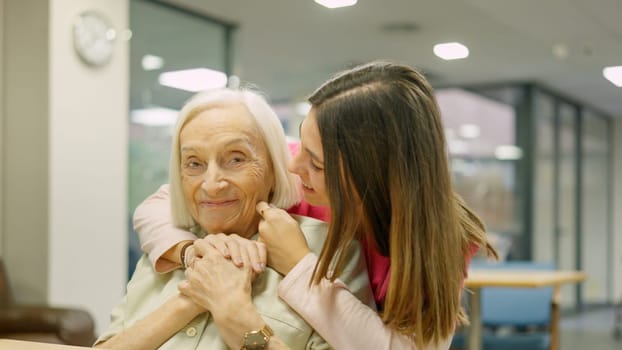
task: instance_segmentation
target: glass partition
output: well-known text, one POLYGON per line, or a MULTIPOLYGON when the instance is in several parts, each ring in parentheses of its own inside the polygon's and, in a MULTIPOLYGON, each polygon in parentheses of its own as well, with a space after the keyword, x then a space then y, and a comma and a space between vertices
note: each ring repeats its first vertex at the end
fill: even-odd
MULTIPOLYGON (((577 252, 577 241, 578 233, 576 219, 578 214, 577 201, 577 163, 578 159, 577 148, 577 130, 578 110, 575 106, 561 102, 558 109, 557 152, 556 190, 557 194, 556 206, 556 227, 555 231, 556 241, 554 254, 559 269, 578 269, 577 252)), ((571 305, 576 302, 576 286, 562 286, 562 304, 571 305)))
POLYGON ((551 96, 536 91, 533 98, 535 123, 534 152, 534 175, 533 188, 534 198, 532 210, 533 220, 533 235, 538 238, 533 240, 533 252, 532 256, 535 261, 552 262, 555 243, 555 230, 556 224, 555 220, 556 204, 556 174, 555 161, 556 146, 555 101, 551 96))
POLYGON ((610 253, 611 239, 610 235, 609 200, 609 178, 610 174, 609 139, 609 123, 606 119, 589 109, 585 109, 583 113, 581 148, 581 227, 580 247, 582 267, 590 277, 580 286, 584 302, 595 304, 605 303, 610 298, 611 284, 610 253))
POLYGON ((521 232, 521 218, 516 216, 515 179, 515 160, 522 158, 522 150, 515 146, 515 114, 512 106, 462 89, 437 89, 437 97, 446 130, 446 134, 455 186, 457 191, 480 216, 486 225, 490 236, 494 240, 504 260, 509 253, 510 244, 521 232))
MULTIPOLYGON (((500 232, 511 232, 512 240, 508 260, 531 260, 554 263, 561 269, 584 270, 589 276, 586 282, 579 285, 562 287, 561 302, 564 306, 579 306, 584 303, 599 304, 615 301, 612 295, 611 242, 611 156, 612 142, 609 130, 610 118, 543 87, 532 84, 501 84, 486 86, 468 87, 469 91, 505 106, 507 112, 493 112, 496 117, 504 114, 511 115, 509 125, 499 126, 494 118, 485 120, 500 135, 506 135, 507 130, 513 130, 515 138, 503 141, 517 146, 522 155, 511 161, 501 161, 498 157, 476 153, 478 140, 462 140, 452 147, 452 130, 448 138, 457 189, 467 201, 484 219, 494 237, 500 232), (492 197, 487 197, 494 178, 502 180, 510 200, 505 204, 492 197), (509 206, 513 208, 511 219, 508 219, 509 206)), ((443 98, 442 89, 439 99, 447 125, 452 125, 454 118, 467 123, 474 108, 443 98)), ((481 99, 471 99, 479 105, 490 104, 481 99)), ((481 109, 476 112, 483 118, 488 118, 487 113, 481 109)))
POLYGON ((229 53, 231 33, 234 27, 230 24, 224 23, 159 2, 142 0, 131 0, 130 5, 130 24, 133 35, 130 50, 130 120, 128 217, 130 250, 129 265, 129 275, 133 272, 134 266, 141 253, 137 237, 132 226, 132 216, 136 206, 161 185, 168 182, 168 166, 172 129, 177 117, 177 112, 187 99, 191 97, 195 92, 163 85, 161 81, 161 73, 190 69, 204 68, 227 73, 231 58, 229 53))

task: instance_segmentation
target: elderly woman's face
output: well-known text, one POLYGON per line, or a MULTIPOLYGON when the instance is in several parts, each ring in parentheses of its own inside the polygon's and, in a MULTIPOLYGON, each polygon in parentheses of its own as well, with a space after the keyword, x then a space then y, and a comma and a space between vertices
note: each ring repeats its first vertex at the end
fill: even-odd
POLYGON ((208 233, 236 233, 244 237, 249 237, 256 233, 259 217, 256 212, 255 207, 258 201, 267 201, 274 184, 274 177, 266 146, 250 113, 243 104, 215 107, 202 112, 184 126, 180 132, 181 180, 187 207, 195 221, 208 233))

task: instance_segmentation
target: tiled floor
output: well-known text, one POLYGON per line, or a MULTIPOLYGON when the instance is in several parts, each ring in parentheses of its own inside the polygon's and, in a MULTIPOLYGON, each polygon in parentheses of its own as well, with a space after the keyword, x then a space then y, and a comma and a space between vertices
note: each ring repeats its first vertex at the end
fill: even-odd
POLYGON ((608 309, 586 312, 573 316, 566 316, 562 318, 560 326, 560 350, 618 350, 622 349, 622 339, 618 340, 614 339, 613 332, 614 332, 616 311, 613 307, 608 309))

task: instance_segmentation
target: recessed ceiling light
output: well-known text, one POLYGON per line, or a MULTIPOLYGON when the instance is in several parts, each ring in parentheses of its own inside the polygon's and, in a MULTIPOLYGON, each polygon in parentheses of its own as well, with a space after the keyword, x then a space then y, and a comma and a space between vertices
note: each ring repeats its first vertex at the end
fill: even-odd
POLYGON ((121 31, 121 36, 122 40, 127 41, 131 40, 132 36, 133 38, 133 33, 130 29, 126 29, 121 31))
POLYGON ((130 111, 130 119, 132 123, 145 125, 148 126, 165 126, 174 125, 177 119, 178 115, 178 111, 171 109, 160 107, 154 107, 150 108, 138 109, 130 111))
POLYGON ((333 9, 334 8, 346 7, 355 5, 357 2, 357 0, 313 0, 317 3, 325 7, 333 9))
POLYGON ((460 126, 459 131, 460 136, 465 139, 474 139, 479 137, 480 135, 480 128, 478 125, 474 124, 464 124, 460 126))
POLYGON ((312 106, 311 105, 309 102, 301 102, 297 104, 296 103, 295 109, 296 113, 301 116, 306 116, 310 110, 312 106))
POLYGON ((222 88, 227 85, 227 76, 222 72, 205 68, 199 68, 195 69, 191 69, 166 72, 160 74, 158 80, 161 85, 192 92, 196 92, 211 89, 222 88))
POLYGON ((567 45, 563 43, 557 43, 552 46, 552 54, 558 59, 563 60, 569 57, 569 50, 567 45))
POLYGON ((435 55, 445 60, 450 60, 461 59, 465 58, 469 56, 469 49, 464 45, 460 43, 456 42, 450 42, 446 43, 441 43, 434 46, 433 50, 435 55))
POLYGON ((156 70, 162 68, 164 61, 162 57, 154 55, 148 54, 144 55, 141 62, 142 66, 145 71, 156 70))
POLYGON ((500 160, 517 160, 522 158, 522 149, 514 145, 500 145, 495 148, 494 154, 496 158, 500 160))
POLYGON ((463 140, 457 139, 452 139, 447 141, 448 147, 450 154, 467 154, 469 150, 469 146, 467 142, 463 140))
POLYGON ((228 88, 233 89, 239 89, 241 84, 241 79, 236 75, 230 75, 228 79, 228 88))
POLYGON ((612 66, 608 67, 603 68, 603 76, 612 83, 618 87, 622 87, 622 66, 612 66))

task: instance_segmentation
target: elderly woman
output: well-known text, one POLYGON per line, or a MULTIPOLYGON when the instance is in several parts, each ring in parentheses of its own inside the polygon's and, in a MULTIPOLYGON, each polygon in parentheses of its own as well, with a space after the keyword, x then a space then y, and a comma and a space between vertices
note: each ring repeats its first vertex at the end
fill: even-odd
MULTIPOLYGON (((283 276, 268 267, 251 282, 253 271, 248 261, 239 268, 212 248, 220 235, 238 234, 240 242, 256 237, 260 217, 255 204, 265 200, 276 207, 289 208, 300 199, 295 179, 286 169, 288 154, 284 134, 278 118, 262 97, 252 92, 223 89, 199 94, 189 101, 182 109, 173 139, 170 168, 172 219, 176 226, 188 229, 204 240, 200 245, 203 259, 196 259, 186 273, 205 276, 200 285, 191 286, 196 291, 216 289, 225 292, 245 294, 261 317, 256 320, 257 329, 249 329, 242 339, 228 339, 226 329, 234 323, 238 315, 236 306, 210 302, 196 304, 197 296, 191 299, 178 293, 178 286, 184 279, 184 272, 180 270, 158 275, 145 255, 141 258, 127 287, 127 293, 120 304, 113 309, 109 326, 96 343, 97 347, 137 349, 225 349, 229 346, 246 349, 262 349, 272 336, 271 348, 281 344, 294 349, 318 349, 329 347, 301 317, 289 308, 277 295, 277 287, 283 276), (232 280, 227 276, 241 268, 245 278, 232 280)), ((344 282, 366 304, 373 304, 364 263, 358 247, 351 250, 344 282)), ((325 238, 326 224, 312 218, 296 217, 312 250, 319 254, 325 238)))

